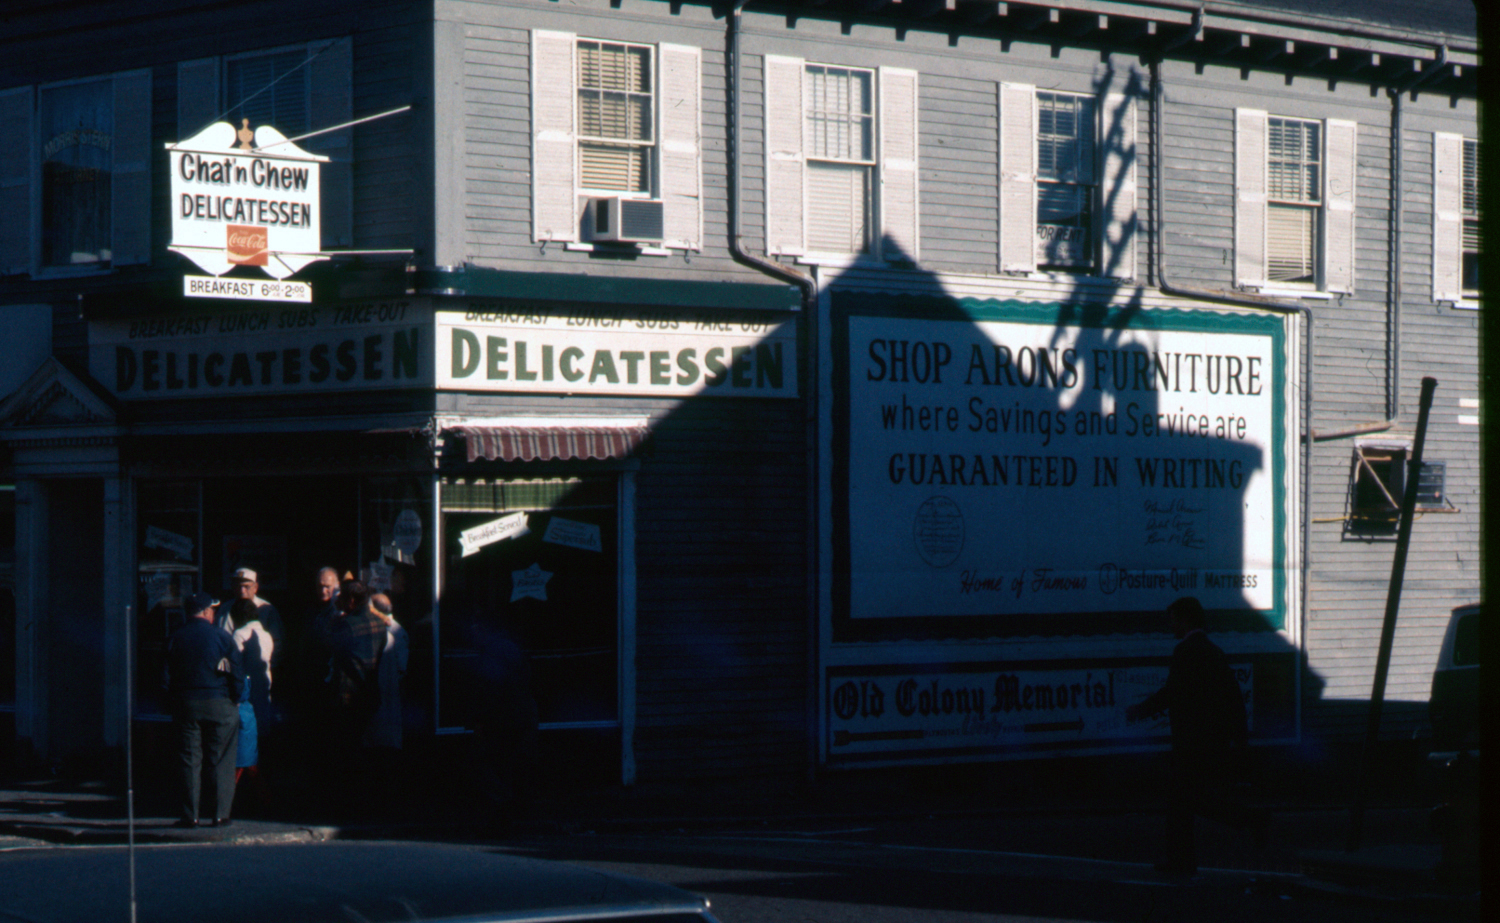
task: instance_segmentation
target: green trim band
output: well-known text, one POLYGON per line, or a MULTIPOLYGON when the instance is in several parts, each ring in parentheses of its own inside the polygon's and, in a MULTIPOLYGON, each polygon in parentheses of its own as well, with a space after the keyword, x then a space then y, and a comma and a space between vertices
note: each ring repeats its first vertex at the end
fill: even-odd
POLYGON ((797 286, 754 283, 593 276, 589 275, 499 270, 470 266, 460 268, 423 270, 414 274, 415 293, 429 295, 510 298, 552 301, 686 307, 795 311, 802 303, 797 286))

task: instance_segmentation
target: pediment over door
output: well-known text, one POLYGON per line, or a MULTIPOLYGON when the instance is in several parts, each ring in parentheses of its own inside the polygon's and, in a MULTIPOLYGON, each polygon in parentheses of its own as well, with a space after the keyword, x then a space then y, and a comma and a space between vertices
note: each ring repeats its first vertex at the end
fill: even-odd
POLYGON ((83 378, 53 357, 49 357, 19 388, 0 403, 0 439, 33 438, 41 430, 64 430, 114 428, 118 415, 113 402, 87 383, 83 378))

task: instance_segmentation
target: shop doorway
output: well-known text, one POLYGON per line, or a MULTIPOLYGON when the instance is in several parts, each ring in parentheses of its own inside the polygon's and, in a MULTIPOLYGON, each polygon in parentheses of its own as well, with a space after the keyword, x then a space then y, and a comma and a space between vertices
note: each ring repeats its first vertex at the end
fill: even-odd
POLYGON ((496 723, 534 721, 538 730, 536 755, 549 774, 602 782, 620 780, 620 686, 619 519, 616 477, 601 476, 545 479, 445 480, 442 485, 443 555, 438 671, 438 719, 440 732, 473 732, 496 723))

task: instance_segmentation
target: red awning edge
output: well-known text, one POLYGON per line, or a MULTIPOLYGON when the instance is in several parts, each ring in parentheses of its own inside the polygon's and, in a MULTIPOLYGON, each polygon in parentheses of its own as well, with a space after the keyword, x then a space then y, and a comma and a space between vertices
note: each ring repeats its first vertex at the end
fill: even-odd
POLYGON ((588 459, 609 460, 629 457, 644 441, 649 431, 646 425, 601 426, 594 423, 579 426, 557 425, 533 426, 457 426, 449 429, 465 438, 468 462, 483 458, 488 460, 515 461, 588 459))

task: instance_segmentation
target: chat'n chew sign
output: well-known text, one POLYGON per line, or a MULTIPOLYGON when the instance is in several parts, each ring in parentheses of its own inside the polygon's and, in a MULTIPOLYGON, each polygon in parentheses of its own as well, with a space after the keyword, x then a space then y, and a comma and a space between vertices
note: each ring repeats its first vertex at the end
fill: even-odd
MULTIPOLYGON (((167 146, 170 155, 172 238, 170 249, 183 255, 213 277, 222 276, 236 266, 257 266, 273 279, 282 281, 313 261, 327 258, 321 251, 319 167, 329 158, 302 150, 269 125, 251 131, 246 119, 239 130, 227 122, 214 123, 190 138, 167 146)), ((185 282, 184 293, 191 296, 301 300, 300 293, 275 292, 269 295, 258 285, 228 286, 190 277, 185 282)))

